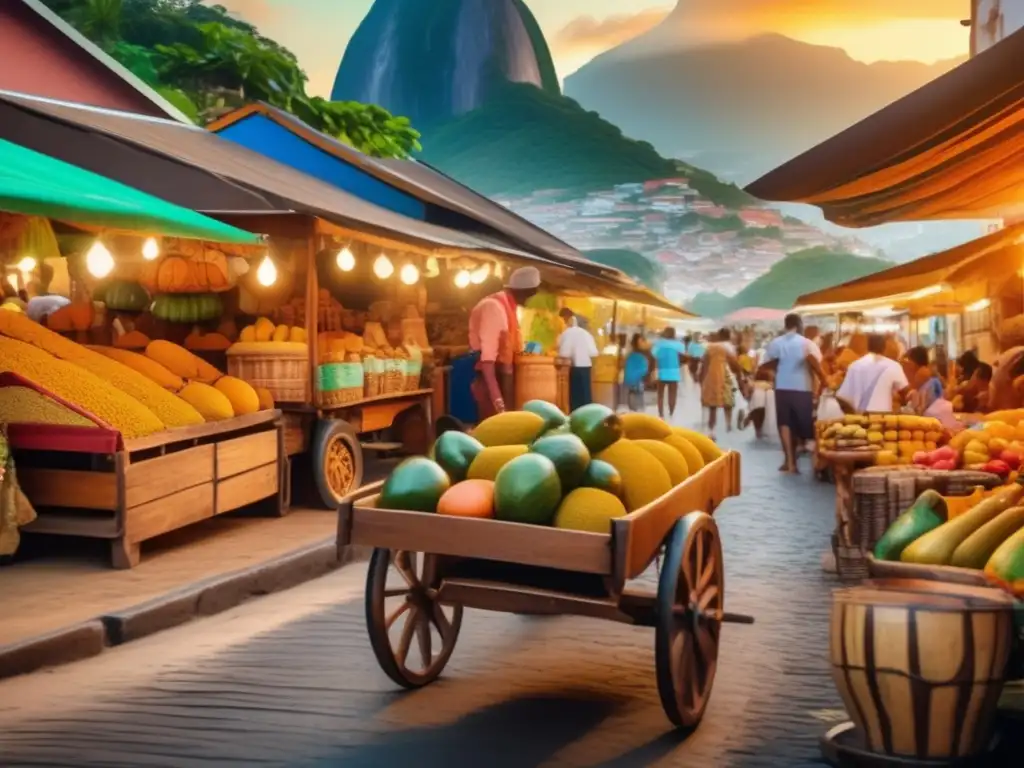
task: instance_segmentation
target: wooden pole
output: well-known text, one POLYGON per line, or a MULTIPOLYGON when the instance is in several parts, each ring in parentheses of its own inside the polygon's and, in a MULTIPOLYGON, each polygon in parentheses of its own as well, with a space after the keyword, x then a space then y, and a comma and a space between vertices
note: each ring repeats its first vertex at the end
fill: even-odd
POLYGON ((617 410, 620 404, 620 383, 619 381, 622 368, 622 350, 619 342, 617 328, 617 316, 618 304, 617 300, 613 300, 612 317, 611 338, 616 347, 617 353, 616 368, 615 379, 613 383, 613 409, 617 410))
POLYGON ((310 373, 310 402, 318 408, 320 404, 320 398, 318 376, 318 292, 317 258, 319 237, 315 226, 311 227, 307 238, 306 261, 307 273, 305 297, 306 301, 305 323, 309 353, 310 373))

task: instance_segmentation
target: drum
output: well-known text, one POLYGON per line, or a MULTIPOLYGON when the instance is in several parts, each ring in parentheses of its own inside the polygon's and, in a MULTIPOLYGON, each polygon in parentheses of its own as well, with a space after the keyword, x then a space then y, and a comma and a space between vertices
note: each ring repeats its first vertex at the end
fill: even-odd
POLYGON ((1013 599, 995 589, 934 582, 894 579, 874 581, 835 592, 832 611, 830 652, 833 677, 850 716, 870 751, 891 756, 939 760, 982 754, 988 749, 996 707, 1006 676, 1014 638, 1013 599))

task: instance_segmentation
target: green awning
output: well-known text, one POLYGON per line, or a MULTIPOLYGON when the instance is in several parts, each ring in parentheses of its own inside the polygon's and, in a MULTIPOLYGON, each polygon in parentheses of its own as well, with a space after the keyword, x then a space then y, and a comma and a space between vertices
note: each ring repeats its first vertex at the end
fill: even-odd
POLYGON ((188 209, 180 207, 105 177, 12 143, 0 139, 0 210, 19 214, 43 216, 67 222, 135 232, 239 244, 260 244, 259 236, 225 224, 188 209))

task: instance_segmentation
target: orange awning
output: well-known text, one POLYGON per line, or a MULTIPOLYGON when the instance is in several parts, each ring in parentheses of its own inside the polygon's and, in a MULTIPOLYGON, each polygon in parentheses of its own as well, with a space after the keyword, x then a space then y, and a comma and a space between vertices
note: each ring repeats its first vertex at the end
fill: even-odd
POLYGON ((925 302, 950 305, 972 301, 985 297, 974 295, 990 283, 993 287, 1018 274, 1024 266, 1024 248, 1019 243, 1024 237, 1024 224, 1008 227, 954 248, 924 257, 856 280, 801 296, 795 306, 804 312, 813 311, 837 312, 846 309, 854 310, 857 304, 878 303, 904 307, 925 302))
POLYGON ((810 203, 821 208, 829 220, 845 226, 863 227, 894 221, 953 219, 1012 218, 1024 213, 1024 28, 960 66, 774 170, 748 186, 747 191, 764 200, 810 203))

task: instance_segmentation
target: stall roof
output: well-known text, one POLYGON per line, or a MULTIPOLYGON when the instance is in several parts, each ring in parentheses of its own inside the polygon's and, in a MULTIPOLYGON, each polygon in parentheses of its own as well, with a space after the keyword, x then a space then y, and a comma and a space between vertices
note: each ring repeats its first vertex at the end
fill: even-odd
POLYGON ((868 226, 893 221, 948 219, 1011 218, 1024 212, 1024 199, 1020 192, 1024 179, 1024 28, 960 66, 749 184, 747 191, 761 199, 808 203, 820 207, 830 221, 847 226, 868 226))
MULTIPOLYGON (((915 294, 938 293, 938 288, 950 282, 966 267, 976 265, 984 268, 988 263, 979 260, 1005 250, 1018 244, 1024 236, 1024 224, 1008 227, 954 248, 937 253, 848 282, 799 297, 796 308, 806 310, 826 306, 886 300, 891 297, 902 297, 906 300, 913 300, 915 294)), ((1001 265, 992 269, 1003 269, 1001 265)))
POLYGON ((212 123, 208 130, 219 132, 254 115, 262 115, 321 150, 355 166, 366 173, 418 199, 463 215, 513 241, 518 247, 537 251, 551 260, 593 266, 592 262, 576 249, 497 203, 469 188, 429 165, 415 160, 373 158, 348 145, 313 128, 294 116, 264 103, 255 103, 244 107, 212 123))
POLYGON ((43 216, 68 222, 129 231, 244 244, 260 244, 260 237, 149 195, 118 182, 4 140, 0 138, 0 210, 28 215, 43 216))
POLYGON ((512 246, 495 236, 465 233, 407 217, 366 202, 338 188, 200 128, 178 122, 0 91, 0 135, 36 150, 123 181, 160 198, 214 215, 265 213, 301 213, 365 230, 439 247, 494 254, 546 266, 549 271, 565 271, 564 283, 595 295, 655 305, 686 315, 684 311, 614 270, 601 267, 589 272, 512 246))

